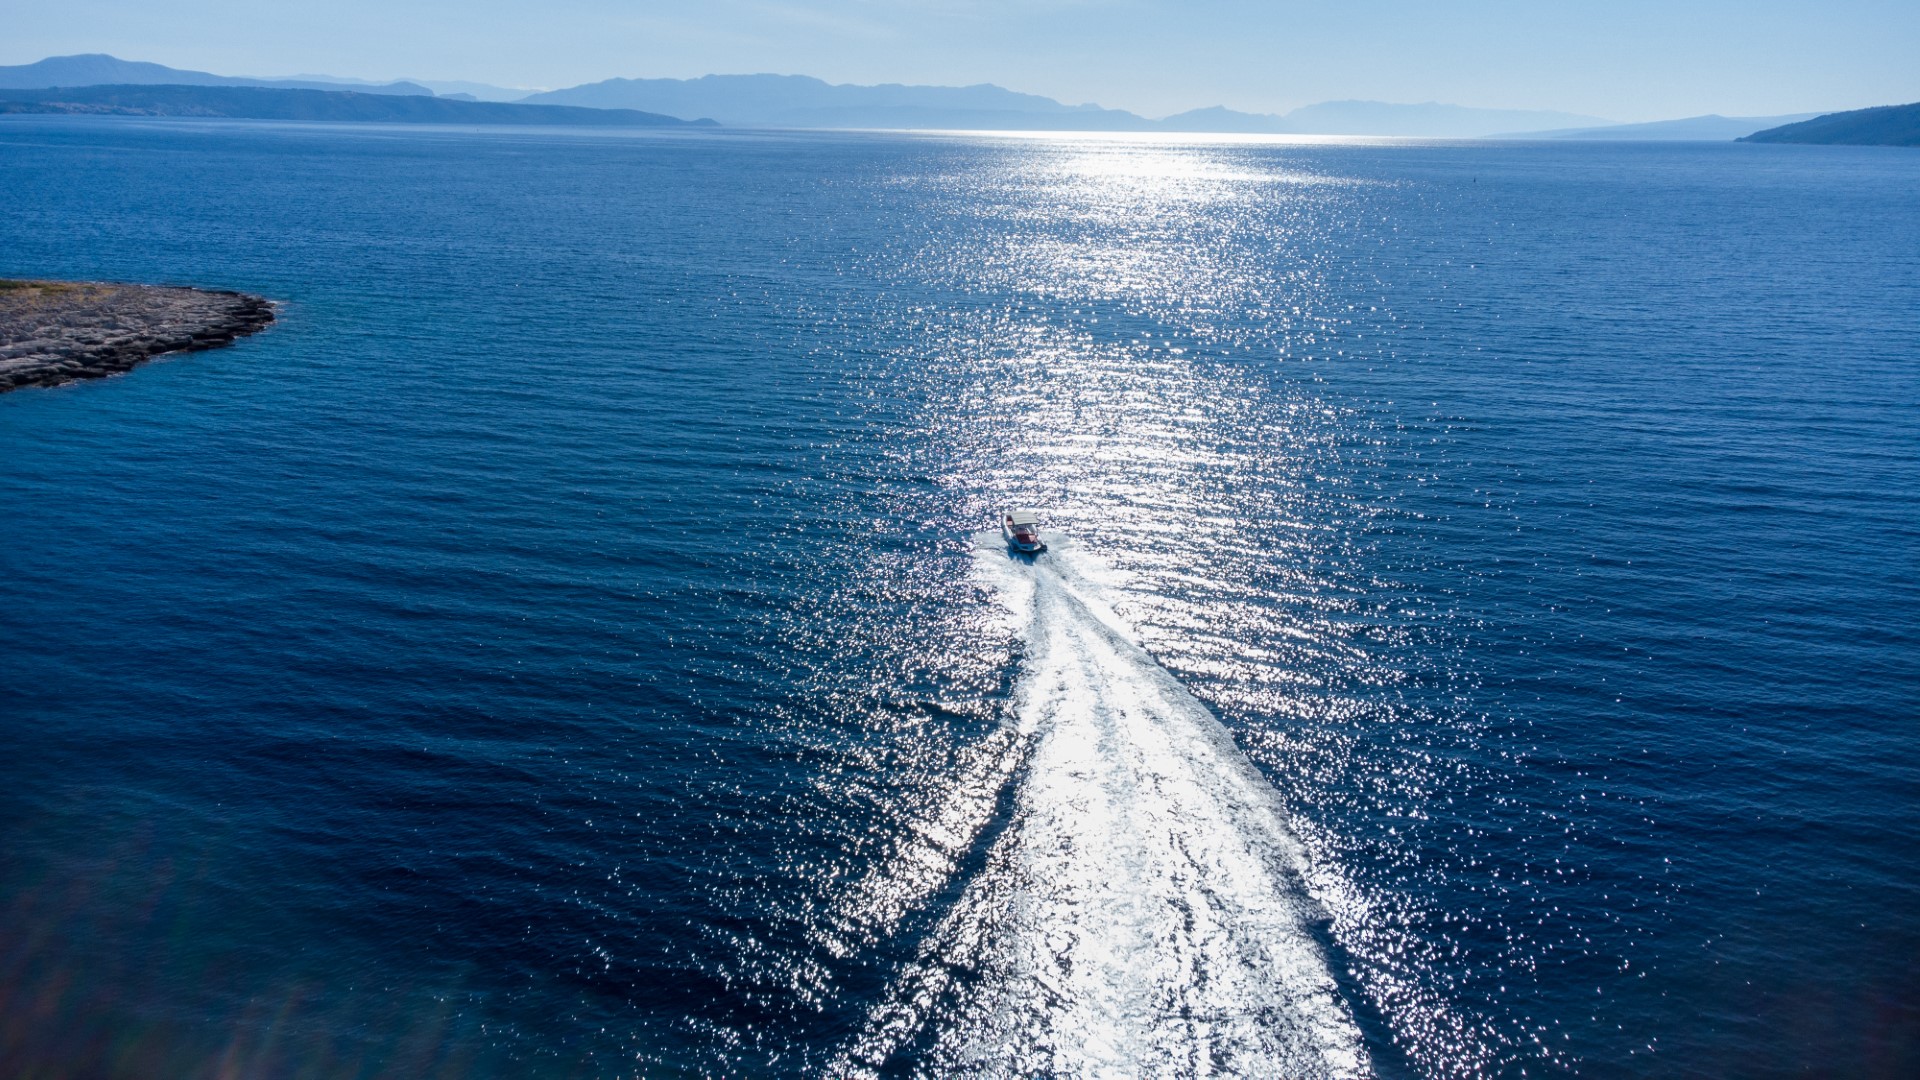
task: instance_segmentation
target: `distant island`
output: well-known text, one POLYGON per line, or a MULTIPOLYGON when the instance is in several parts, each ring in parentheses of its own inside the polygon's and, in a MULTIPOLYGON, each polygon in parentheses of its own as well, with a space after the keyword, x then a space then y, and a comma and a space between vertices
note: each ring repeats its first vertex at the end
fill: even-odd
POLYGON ((1751 134, 1740 140, 1745 142, 1843 145, 1920 146, 1920 103, 1862 109, 1829 114, 1751 134))
POLYGON ((1160 129, 1193 132, 1335 135, 1385 135, 1434 138, 1484 138, 1515 131, 1609 125, 1608 121, 1595 117, 1553 111, 1481 108, 1439 103, 1401 104, 1345 99, 1304 106, 1282 114, 1252 114, 1219 107, 1192 110, 1159 120, 1160 129))
POLYGON ((433 96, 335 90, 287 89, 252 86, 107 85, 65 88, 0 90, 0 113, 104 114, 141 116, 474 125, 542 125, 657 128, 714 126, 713 120, 688 120, 629 109, 603 109, 458 100, 433 96))
POLYGON ((751 75, 711 75, 690 79, 615 79, 532 95, 525 102, 598 108, 633 108, 679 116, 708 115, 729 126, 823 128, 963 128, 1005 130, 1071 130, 1136 131, 1152 129, 1152 122, 1129 112, 1090 105, 1070 106, 1042 96, 1017 92, 987 83, 965 87, 831 84, 810 76, 755 74, 751 75))
POLYGON ((157 355, 215 348, 265 328, 275 317, 272 305, 265 298, 236 292, 110 283, 0 280, 0 393, 28 386, 50 386, 119 374, 157 355))
POLYGON ((227 76, 142 61, 128 61, 106 54, 79 54, 51 57, 24 65, 0 65, 0 89, 35 89, 105 85, 222 85, 353 91, 366 93, 444 96, 465 100, 515 102, 536 91, 458 80, 403 79, 382 81, 312 74, 273 78, 256 78, 227 76))
MULTIPOLYGON (((106 54, 83 54, 47 58, 30 64, 0 66, 0 89, 33 89, 105 85, 253 86, 287 89, 343 89, 337 80, 320 77, 277 79, 258 79, 218 75, 148 62, 123 60, 106 54)), ((369 93, 434 96, 432 88, 411 81, 392 81, 384 83, 357 83, 350 88, 369 93)))

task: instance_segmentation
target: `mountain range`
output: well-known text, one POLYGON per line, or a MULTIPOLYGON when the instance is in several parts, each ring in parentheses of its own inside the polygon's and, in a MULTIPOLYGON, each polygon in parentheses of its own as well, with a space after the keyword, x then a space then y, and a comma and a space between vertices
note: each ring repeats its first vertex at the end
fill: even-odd
POLYGON ((1605 125, 1599 118, 1554 112, 1472 108, 1434 103, 1408 105, 1355 101, 1326 102, 1279 115, 1249 114, 1219 107, 1195 110, 1157 121, 1092 104, 1072 105, 987 84, 964 87, 831 84, 812 77, 784 75, 711 75, 693 79, 615 79, 529 96, 527 102, 633 108, 681 116, 707 116, 735 126, 864 128, 959 128, 1009 130, 1167 131, 1229 133, 1384 135, 1471 138, 1527 128, 1605 125))
POLYGON ((75 56, 53 57, 26 65, 0 66, 0 89, 36 89, 106 85, 250 86, 286 89, 339 90, 344 82, 363 93, 434 97, 434 90, 414 82, 367 83, 314 76, 268 79, 221 76, 203 72, 171 68, 161 64, 122 60, 106 54, 84 54, 75 56))
POLYGON ((1441 103, 1397 104, 1367 101, 1329 101, 1278 114, 1248 113, 1215 106, 1155 119, 1092 104, 1073 105, 984 83, 965 87, 833 84, 809 76, 764 74, 710 75, 692 79, 618 78, 552 91, 530 92, 475 82, 400 80, 383 83, 321 75, 241 79, 88 53, 0 68, 0 89, 113 88, 114 93, 89 102, 74 94, 11 99, 8 110, 122 111, 159 115, 254 116, 336 113, 342 118, 422 119, 427 116, 465 116, 443 122, 489 123, 594 122, 591 111, 612 110, 634 114, 599 118, 608 125, 631 126, 639 114, 686 121, 708 119, 739 127, 1099 131, 1634 140, 1731 140, 1818 115, 1736 118, 1705 116, 1643 124, 1617 124, 1595 117, 1549 111, 1475 108, 1441 103), (508 103, 522 109, 565 106, 580 114, 515 113, 520 119, 486 119, 507 113, 379 106, 363 101, 303 99, 274 105, 257 96, 132 93, 139 86, 276 89, 431 99, 450 105, 508 103))
POLYGON ((615 79, 532 95, 525 102, 582 106, 635 108, 675 115, 709 116, 727 125, 764 127, 899 128, 927 127, 993 129, 1151 130, 1152 123, 1132 113, 1091 105, 1069 106, 1045 97, 1012 91, 989 84, 960 87, 888 85, 835 85, 809 76, 757 74, 753 75, 710 75, 693 79, 615 79))
POLYGON ((438 97, 431 94, 365 93, 339 89, 323 90, 300 87, 149 84, 0 90, 0 113, 37 113, 375 123, 682 128, 714 126, 711 120, 693 121, 633 110, 471 101, 438 97))

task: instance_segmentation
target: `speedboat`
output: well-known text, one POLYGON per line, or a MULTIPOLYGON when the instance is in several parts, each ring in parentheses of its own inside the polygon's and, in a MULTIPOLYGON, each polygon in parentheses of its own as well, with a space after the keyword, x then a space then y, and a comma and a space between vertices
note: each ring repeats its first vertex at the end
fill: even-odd
POLYGON ((1002 531, 1008 545, 1015 551, 1027 554, 1036 554, 1046 550, 1046 545, 1039 535, 1037 514, 1028 510, 1011 510, 1002 513, 1002 531))

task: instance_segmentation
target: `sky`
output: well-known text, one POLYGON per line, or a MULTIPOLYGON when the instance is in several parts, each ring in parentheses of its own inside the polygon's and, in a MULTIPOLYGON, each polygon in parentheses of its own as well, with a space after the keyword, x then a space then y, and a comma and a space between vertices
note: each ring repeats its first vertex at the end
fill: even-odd
POLYGON ((311 73, 363 78, 465 79, 511 86, 556 88, 613 77, 689 77, 712 73, 774 72, 815 75, 833 82, 992 83, 1073 103, 1094 102, 1155 117, 1211 105, 1271 113, 1325 100, 1357 99, 1557 110, 1631 122, 1703 114, 1764 116, 1920 101, 1920 3, 1915 0, 1744 0, 1455 0, 1347 0, 1343 3, 1228 0, 723 0, 671 3, 644 0, 65 0, 55 4, 0 0, 0 63, 26 63, 50 55, 96 52, 230 75, 271 76, 311 73))

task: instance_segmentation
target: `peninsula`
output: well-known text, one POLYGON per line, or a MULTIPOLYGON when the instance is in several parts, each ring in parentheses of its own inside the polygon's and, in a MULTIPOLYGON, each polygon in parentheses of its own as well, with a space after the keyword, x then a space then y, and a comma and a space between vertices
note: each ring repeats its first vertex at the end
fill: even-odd
POLYGON ((166 353, 202 350, 222 346, 267 327, 275 318, 271 303, 261 297, 227 291, 105 283, 0 280, 0 393, 28 386, 49 386, 122 373, 152 357, 166 353))
POLYGON ((1759 131, 1738 141, 1761 143, 1790 143, 1840 145, 1920 146, 1920 102, 1901 105, 1884 106, 1822 115, 1812 119, 1759 131))

